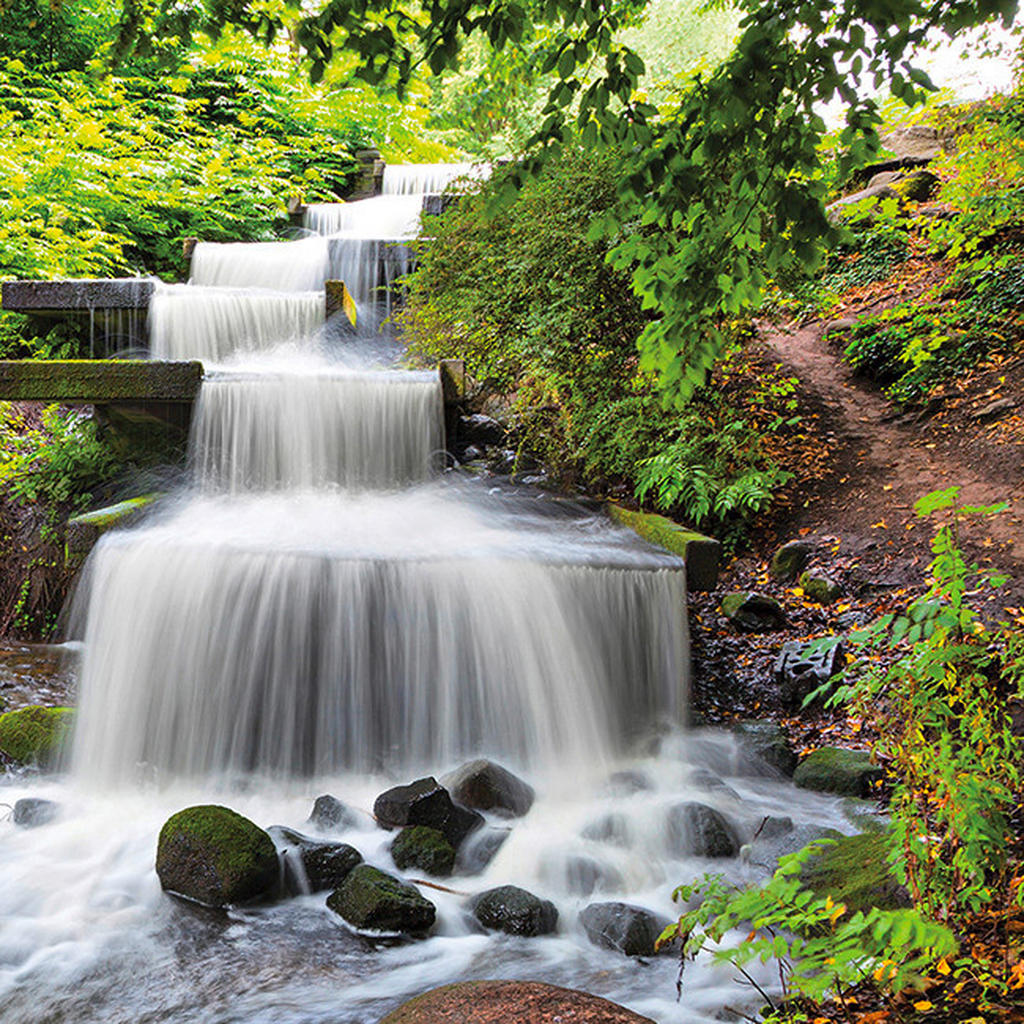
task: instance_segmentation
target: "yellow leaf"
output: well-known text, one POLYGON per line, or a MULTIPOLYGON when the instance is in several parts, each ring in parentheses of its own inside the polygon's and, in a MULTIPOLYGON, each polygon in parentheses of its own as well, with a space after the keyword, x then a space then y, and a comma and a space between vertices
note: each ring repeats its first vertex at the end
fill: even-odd
POLYGON ((921 1000, 913 1004, 916 1011, 924 1012, 933 1008, 933 1004, 927 1000, 921 1000))
POLYGON ((944 957, 936 965, 936 969, 938 973, 945 976, 950 974, 950 966, 944 957))

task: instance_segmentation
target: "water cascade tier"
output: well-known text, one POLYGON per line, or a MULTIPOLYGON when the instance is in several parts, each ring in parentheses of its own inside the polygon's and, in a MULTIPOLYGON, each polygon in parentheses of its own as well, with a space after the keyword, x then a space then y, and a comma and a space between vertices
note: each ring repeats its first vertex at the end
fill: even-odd
POLYGON ((490 172, 487 164, 457 163, 414 164, 386 164, 381 191, 386 195, 433 194, 441 193, 454 180, 465 177, 476 178, 486 178, 490 172))

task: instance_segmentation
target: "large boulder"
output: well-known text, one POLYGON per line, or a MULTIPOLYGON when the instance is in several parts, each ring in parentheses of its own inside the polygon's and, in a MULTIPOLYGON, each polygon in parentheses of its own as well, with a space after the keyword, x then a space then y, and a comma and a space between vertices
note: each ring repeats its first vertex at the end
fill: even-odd
POLYGON ((163 889, 207 906, 221 907, 251 901, 274 893, 278 887, 280 870, 277 851, 269 834, 241 815, 225 807, 214 805, 200 805, 187 808, 171 816, 161 830, 157 847, 156 870, 163 889))
POLYGON ((869 752, 865 750, 853 750, 831 747, 824 747, 808 755, 796 769, 793 780, 798 787, 846 796, 865 797, 870 795, 873 787, 883 776, 882 769, 871 762, 869 752))
POLYGON ((477 759, 461 766, 441 780, 455 802, 462 806, 480 811, 491 811, 515 817, 525 815, 533 804, 535 793, 532 787, 500 765, 485 759, 477 759))
POLYGON ((774 598, 753 592, 734 592, 726 595, 721 602, 721 610, 730 623, 743 632, 756 633, 772 632, 784 628, 786 624, 785 614, 781 606, 774 598))
POLYGON ((675 855, 686 857, 724 858, 737 856, 740 846, 736 833, 720 812, 700 802, 684 802, 671 808, 668 815, 668 831, 670 848, 675 855))
POLYGON ((397 867, 403 870, 418 868, 429 874, 442 877, 450 875, 454 868, 456 857, 456 850, 441 832, 427 826, 408 826, 400 832, 391 845, 391 854, 397 867))
POLYGON ((407 785, 394 787, 380 795, 375 801, 373 813, 379 824, 386 828, 399 828, 411 825, 424 825, 442 832, 451 844, 457 848, 468 834, 483 824, 484 819, 478 812, 459 806, 453 802, 448 791, 432 777, 425 777, 407 785))
POLYGON ((573 1022, 580 1024, 655 1024, 652 1020, 602 998, 578 991, 538 982, 486 980, 462 982, 434 989, 407 1002, 385 1017, 379 1024, 510 1024, 553 1024, 573 1022))
POLYGON ((341 801, 329 794, 325 794, 316 798, 315 802, 307 823, 315 828, 325 832, 336 831, 343 831, 354 827, 358 820, 356 814, 341 801))
POLYGON ((656 953, 655 945, 658 938, 670 922, 648 910, 620 902, 592 903, 580 913, 579 920, 590 941, 600 947, 619 951, 628 956, 652 956, 656 953))
POLYGON ((530 937, 553 933, 557 928, 558 913, 553 903, 541 899, 528 891, 512 885, 505 885, 487 891, 477 896, 472 903, 472 910, 477 920, 487 929, 500 931, 510 934, 530 937))
POLYGON ((24 765, 34 764, 44 767, 52 767, 57 763, 70 731, 74 715, 74 709, 63 707, 46 707, 35 705, 3 713, 0 717, 0 752, 12 761, 24 765))
POLYGON ((352 870, 364 860, 359 851, 347 844, 318 840, 283 826, 272 826, 268 832, 282 856, 285 884, 289 891, 295 893, 317 892, 337 888, 352 870))
POLYGON ((351 871, 342 884, 327 899, 327 906, 350 924, 359 929, 420 935, 426 932, 435 922, 436 912, 434 905, 422 896, 417 889, 395 877, 363 863, 351 871))

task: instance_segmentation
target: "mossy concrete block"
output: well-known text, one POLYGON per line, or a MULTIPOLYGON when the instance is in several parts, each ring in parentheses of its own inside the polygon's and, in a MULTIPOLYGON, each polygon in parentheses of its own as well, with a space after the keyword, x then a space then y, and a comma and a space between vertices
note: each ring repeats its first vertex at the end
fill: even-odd
POLYGON ((57 764, 70 732, 74 717, 74 709, 64 707, 46 707, 34 705, 4 713, 0 717, 0 753, 18 764, 51 767, 57 764))
POLYGON ((155 289, 155 282, 147 279, 120 279, 39 281, 35 280, 18 280, 4 282, 2 286, 2 308, 11 311, 85 311, 107 309, 147 309, 155 289))
POLYGON ((139 519, 144 512, 160 495, 156 493, 127 500, 70 518, 67 522, 65 533, 65 563, 73 567, 79 565, 89 553, 101 535, 113 528, 130 526, 139 519))
POLYGON ((797 768, 794 774, 794 782, 798 787, 847 796, 864 797, 870 795, 873 785, 883 777, 882 768, 871 763, 869 751, 824 747, 808 755, 797 768))
POLYGON ((0 400, 86 403, 91 404, 135 402, 193 402, 198 394, 203 376, 203 363, 195 361, 94 360, 0 360, 0 400))
POLYGON ((248 902, 274 893, 278 889, 280 870, 277 851, 269 834, 249 820, 226 807, 215 805, 197 805, 179 811, 166 821, 159 835, 156 862, 156 871, 163 889, 207 906, 219 907, 248 902))
POLYGON ((416 935, 424 933, 433 925, 437 909, 413 887, 392 876, 369 865, 363 864, 355 868, 327 900, 328 907, 356 928, 416 935))
POLYGON ((901 909, 910 905, 908 894, 895 877, 887 860, 888 851, 887 836, 883 833, 868 833, 859 835, 841 837, 804 863, 801 878, 804 884, 820 896, 831 896, 834 902, 845 904, 849 916, 859 911, 866 912, 875 907, 885 910, 901 909))
POLYGON ((663 516, 627 509, 611 502, 608 506, 608 513, 614 521, 633 530, 644 539, 682 557, 686 563, 687 586, 690 591, 712 591, 717 585, 721 554, 721 544, 715 539, 688 529, 663 516))

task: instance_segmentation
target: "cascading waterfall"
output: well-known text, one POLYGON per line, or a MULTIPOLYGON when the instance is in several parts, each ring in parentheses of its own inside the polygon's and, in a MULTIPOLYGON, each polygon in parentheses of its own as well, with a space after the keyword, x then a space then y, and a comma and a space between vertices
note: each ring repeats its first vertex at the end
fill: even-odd
POLYGON ((386 195, 431 194, 441 193, 452 181, 462 177, 485 178, 491 171, 488 164, 462 162, 458 163, 414 164, 386 164, 381 191, 386 195))
POLYGON ((402 239, 415 237, 419 229, 424 196, 418 194, 388 194, 346 203, 316 203, 307 205, 303 215, 303 227, 317 235, 385 239, 402 239))
POLYGON ((193 250, 190 283, 194 285, 236 289, 249 288, 289 292, 309 292, 321 290, 329 272, 327 245, 321 237, 311 237, 291 241, 254 243, 198 243, 193 250))

